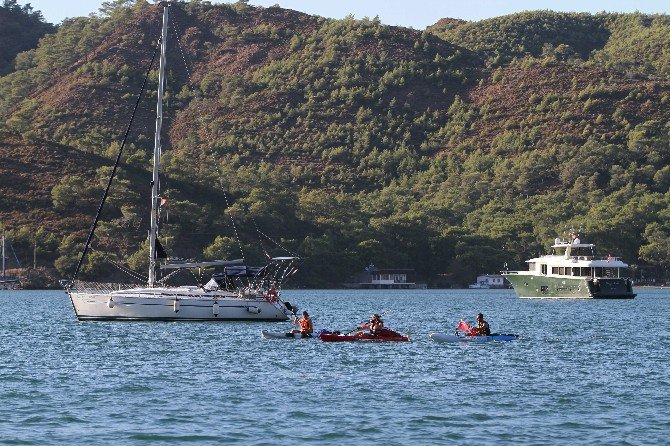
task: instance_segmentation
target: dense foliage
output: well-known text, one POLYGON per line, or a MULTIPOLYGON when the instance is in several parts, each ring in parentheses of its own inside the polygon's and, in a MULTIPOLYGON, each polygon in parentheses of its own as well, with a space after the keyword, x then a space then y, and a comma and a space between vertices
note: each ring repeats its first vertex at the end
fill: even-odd
MULTIPOLYGON (((667 16, 530 12, 471 23, 447 21, 424 32, 382 25, 377 19, 330 20, 276 8, 251 8, 245 2, 221 6, 193 0, 172 10, 162 194, 167 200, 161 211, 161 241, 171 255, 212 259, 241 257, 260 263, 265 256, 294 251, 306 259, 297 282, 305 286, 334 286, 367 265, 416 268, 420 278, 438 286, 467 284, 479 273, 518 267, 571 227, 581 229, 584 239, 635 264, 665 266, 670 259, 670 150, 669 102, 666 55, 667 16)), ((0 133, 8 146, 44 147, 45 152, 76 151, 82 169, 62 163, 46 193, 27 199, 62 219, 0 210, 0 223, 8 227, 27 258, 32 242, 64 276, 72 270, 147 68, 161 23, 158 8, 140 0, 107 2, 99 16, 67 20, 33 50, 18 54, 15 71, 0 78, 0 133)), ((155 64, 123 157, 124 164, 113 187, 84 276, 98 276, 108 258, 145 273, 148 175, 151 160, 156 71, 155 64)), ((7 202, 23 199, 13 190, 7 202)))
POLYGON ((454 26, 442 27, 438 25, 429 28, 446 40, 486 55, 494 64, 498 65, 508 62, 514 57, 522 57, 526 56, 539 57, 548 52, 554 53, 565 59, 576 56, 586 60, 592 51, 602 48, 608 40, 611 31, 605 26, 607 14, 593 15, 586 13, 559 13, 551 11, 538 11, 534 12, 526 12, 474 22, 469 22, 454 26))
POLYGON ((17 0, 4 0, 0 8, 0 43, 0 76, 12 71, 14 58, 21 52, 31 49, 37 46, 38 40, 46 34, 53 33, 55 29, 53 25, 45 22, 40 11, 36 11, 28 4, 22 6, 18 5, 17 0))
POLYGON ((515 57, 519 58, 528 56, 537 58, 550 57, 564 61, 592 61, 618 71, 638 71, 666 76, 670 73, 670 56, 667 51, 670 39, 667 31, 670 25, 670 16, 663 14, 652 15, 639 13, 625 14, 600 13, 595 15, 584 13, 562 13, 550 11, 536 11, 519 13, 475 22, 439 22, 428 29, 448 41, 485 55, 489 63, 494 66, 506 64, 515 57))

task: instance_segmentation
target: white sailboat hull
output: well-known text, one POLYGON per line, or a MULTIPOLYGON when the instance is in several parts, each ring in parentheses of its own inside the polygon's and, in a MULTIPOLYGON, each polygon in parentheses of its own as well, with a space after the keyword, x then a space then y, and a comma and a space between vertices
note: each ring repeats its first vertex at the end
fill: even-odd
POLYGON ((181 321, 286 321, 290 313, 281 302, 271 302, 261 297, 240 297, 232 293, 212 292, 176 292, 171 290, 166 293, 157 292, 151 293, 144 289, 104 293, 71 291, 69 295, 78 320, 146 320, 181 321))

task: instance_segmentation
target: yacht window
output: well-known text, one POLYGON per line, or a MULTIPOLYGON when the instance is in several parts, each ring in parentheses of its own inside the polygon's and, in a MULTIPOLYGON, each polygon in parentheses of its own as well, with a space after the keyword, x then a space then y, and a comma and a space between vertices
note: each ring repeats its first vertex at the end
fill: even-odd
POLYGON ((560 274, 559 269, 559 267, 552 267, 552 274, 556 275, 560 274))
POLYGON ((586 267, 582 267, 581 270, 581 274, 579 275, 586 277, 591 276, 591 268, 586 267))
POLYGON ((563 267, 559 267, 559 275, 565 275, 565 268, 563 267))

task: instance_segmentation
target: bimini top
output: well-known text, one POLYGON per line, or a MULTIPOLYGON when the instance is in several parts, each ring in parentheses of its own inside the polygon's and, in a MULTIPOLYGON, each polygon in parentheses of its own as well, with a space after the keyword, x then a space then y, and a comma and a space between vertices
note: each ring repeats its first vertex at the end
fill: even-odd
POLYGON ((568 248, 570 246, 571 250, 576 248, 576 252, 581 250, 578 248, 585 248, 593 250, 595 248, 595 244, 582 243, 578 235, 571 231, 572 241, 565 241, 560 238, 555 238, 552 248, 557 249, 568 248))
POLYGON ((235 259, 237 260, 223 261, 195 262, 176 262, 160 265, 160 269, 175 269, 198 268, 212 267, 223 266, 238 265, 244 262, 242 259, 235 259))
POLYGON ((231 266, 224 268, 224 273, 218 273, 211 276, 214 278, 222 278, 226 276, 231 277, 255 277, 259 275, 266 267, 255 267, 243 265, 237 266, 231 266))
POLYGON ((565 248, 569 247, 574 248, 595 248, 595 244, 581 243, 573 243, 565 242, 561 241, 552 245, 552 248, 565 248))

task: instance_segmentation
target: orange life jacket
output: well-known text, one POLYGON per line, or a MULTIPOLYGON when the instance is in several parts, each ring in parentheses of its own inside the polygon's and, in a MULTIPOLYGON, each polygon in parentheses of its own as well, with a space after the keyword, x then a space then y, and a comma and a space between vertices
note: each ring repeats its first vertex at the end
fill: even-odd
POLYGON ((311 333, 313 330, 313 325, 311 319, 307 318, 309 319, 302 318, 299 322, 300 323, 301 331, 311 333))

